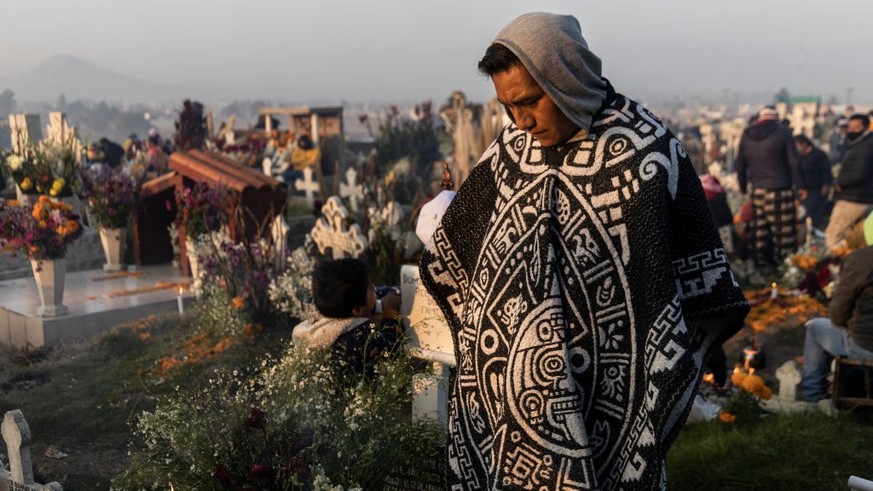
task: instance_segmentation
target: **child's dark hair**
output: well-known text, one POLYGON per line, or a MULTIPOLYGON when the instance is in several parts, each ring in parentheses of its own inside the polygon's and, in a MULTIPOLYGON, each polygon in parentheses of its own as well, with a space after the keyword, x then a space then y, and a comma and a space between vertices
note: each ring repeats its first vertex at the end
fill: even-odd
POLYGON ((354 308, 367 304, 367 296, 370 285, 369 271, 366 263, 358 259, 348 258, 344 259, 324 261, 317 264, 312 272, 312 290, 313 300, 317 310, 324 316, 330 318, 343 318, 352 317, 354 308))

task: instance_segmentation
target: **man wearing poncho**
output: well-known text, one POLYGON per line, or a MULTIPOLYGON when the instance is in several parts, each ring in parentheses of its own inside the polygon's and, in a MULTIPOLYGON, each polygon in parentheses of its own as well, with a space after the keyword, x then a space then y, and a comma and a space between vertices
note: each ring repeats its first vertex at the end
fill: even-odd
POLYGON ((680 143, 658 119, 637 103, 615 92, 600 74, 600 61, 587 47, 576 18, 536 12, 519 17, 501 31, 479 66, 490 77, 512 120, 484 154, 447 209, 420 263, 423 282, 442 308, 453 333, 457 363, 449 411, 447 488, 454 490, 507 489, 562 490, 605 489, 654 489, 665 487, 665 455, 687 416, 708 353, 739 329, 748 307, 731 273, 700 184, 680 143))

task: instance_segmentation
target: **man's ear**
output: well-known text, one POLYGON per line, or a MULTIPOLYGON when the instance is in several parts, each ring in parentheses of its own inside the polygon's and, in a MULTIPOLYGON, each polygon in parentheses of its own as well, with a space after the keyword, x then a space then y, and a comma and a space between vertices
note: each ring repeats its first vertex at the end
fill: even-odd
POLYGON ((367 305, 362 305, 352 309, 352 312, 353 316, 358 317, 369 317, 372 313, 368 310, 367 305))

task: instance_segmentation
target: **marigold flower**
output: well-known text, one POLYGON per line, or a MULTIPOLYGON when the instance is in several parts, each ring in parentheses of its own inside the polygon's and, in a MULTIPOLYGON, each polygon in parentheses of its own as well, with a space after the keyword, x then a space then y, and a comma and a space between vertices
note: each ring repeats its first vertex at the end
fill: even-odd
POLYGON ((724 411, 720 411, 719 416, 719 420, 724 423, 730 424, 736 422, 736 417, 734 414, 724 411))
POLYGON ((748 392, 752 393, 757 395, 763 388, 766 388, 766 385, 763 380, 759 375, 751 374, 746 376, 742 383, 741 387, 748 392))
POLYGON ((232 307, 236 309, 242 309, 245 305, 245 300, 240 296, 238 295, 234 297, 233 298, 231 302, 232 307))
POLYGON ((731 376, 731 382, 734 386, 741 387, 747 375, 745 372, 739 371, 735 371, 731 376))

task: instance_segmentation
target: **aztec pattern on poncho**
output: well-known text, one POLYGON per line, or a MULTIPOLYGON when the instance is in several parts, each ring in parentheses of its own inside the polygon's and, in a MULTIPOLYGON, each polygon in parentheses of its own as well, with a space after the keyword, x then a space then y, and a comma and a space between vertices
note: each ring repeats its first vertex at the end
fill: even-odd
POLYGON ((588 138, 557 148, 542 148, 535 139, 512 124, 504 128, 462 187, 434 235, 434 248, 421 258, 422 280, 443 310, 452 330, 458 365, 450 402, 447 488, 454 490, 513 489, 553 490, 652 489, 665 486, 664 456, 686 417, 699 382, 706 352, 737 331, 749 309, 732 275, 698 179, 680 143, 663 124, 640 105, 616 94, 595 118, 588 138))

